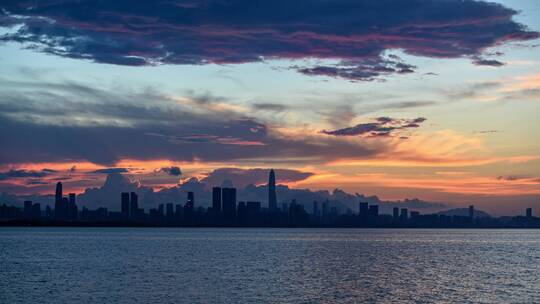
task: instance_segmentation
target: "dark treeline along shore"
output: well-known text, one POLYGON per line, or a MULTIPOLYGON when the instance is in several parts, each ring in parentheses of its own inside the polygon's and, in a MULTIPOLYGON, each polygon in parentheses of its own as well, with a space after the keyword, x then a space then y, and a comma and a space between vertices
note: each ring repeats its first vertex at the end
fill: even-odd
POLYGON ((348 208, 344 214, 340 212, 328 202, 313 202, 311 210, 307 210, 304 206, 293 199, 290 203, 283 203, 278 207, 274 170, 270 170, 268 184, 268 204, 265 208, 260 201, 237 201, 236 188, 214 187, 212 191, 212 204, 210 208, 196 207, 194 192, 188 192, 186 204, 161 204, 147 212, 138 206, 138 194, 125 192, 119 193, 120 212, 114 212, 102 207, 92 211, 84 207, 80 211, 76 203, 76 194, 71 193, 64 197, 62 191, 62 183, 58 182, 56 188, 54 210, 48 206, 43 211, 40 204, 25 200, 23 208, 1 204, 0 209, 0 225, 5 226, 136 226, 179 227, 358 227, 381 228, 540 228, 540 218, 532 216, 532 208, 526 208, 524 216, 478 217, 473 205, 469 206, 465 215, 431 214, 421 214, 417 211, 394 207, 391 214, 379 214, 379 205, 359 201, 357 212, 348 208))

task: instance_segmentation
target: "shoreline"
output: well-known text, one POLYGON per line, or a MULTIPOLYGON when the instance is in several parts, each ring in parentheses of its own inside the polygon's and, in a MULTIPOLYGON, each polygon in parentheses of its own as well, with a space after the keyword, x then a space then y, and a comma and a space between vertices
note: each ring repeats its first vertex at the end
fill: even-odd
POLYGON ((0 227, 71 227, 102 228, 266 228, 270 229, 275 228, 312 228, 316 229, 325 228, 336 229, 334 228, 355 229, 469 229, 473 230, 480 229, 540 229, 540 225, 524 225, 520 226, 512 225, 443 225, 439 226, 417 225, 351 225, 206 225, 202 224, 198 225, 161 225, 145 223, 113 222, 79 222, 35 221, 13 220, 11 221, 0 221, 0 227))

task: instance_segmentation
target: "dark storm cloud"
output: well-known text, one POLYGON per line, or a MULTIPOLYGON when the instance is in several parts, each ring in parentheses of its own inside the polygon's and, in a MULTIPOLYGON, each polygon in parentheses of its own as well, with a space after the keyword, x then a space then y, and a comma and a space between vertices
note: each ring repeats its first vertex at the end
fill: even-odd
POLYGON ((14 169, 4 172, 0 172, 0 180, 3 180, 15 178, 38 178, 45 177, 56 171, 48 169, 44 169, 39 171, 32 170, 18 169, 14 169))
POLYGON ((281 112, 287 110, 289 107, 285 105, 281 104, 273 103, 256 103, 252 104, 253 109, 257 110, 261 110, 277 112, 281 112))
POLYGON ((50 183, 46 181, 36 180, 30 180, 25 183, 28 185, 47 185, 50 183))
POLYGON ((56 181, 61 181, 72 180, 72 178, 70 177, 55 177, 57 178, 52 178, 49 180, 56 181))
MULTIPOLYGON (((255 168, 251 169, 229 168, 218 168, 207 174, 201 181, 201 182, 211 186, 220 186, 223 181, 230 181, 236 187, 242 188, 250 184, 263 184, 268 182, 269 174, 269 169, 255 168)), ((277 179, 277 183, 297 182, 305 179, 313 175, 313 173, 287 169, 274 169, 277 179)))
POLYGON ((489 59, 485 59, 479 58, 474 60, 473 59, 473 64, 481 66, 486 66, 499 67, 504 65, 506 64, 497 60, 489 59))
MULTIPOLYGON (((175 123, 189 124, 195 121, 199 121, 204 118, 187 106, 183 107, 179 106, 178 101, 150 89, 134 92, 127 90, 106 90, 71 82, 59 83, 51 83, 19 82, 0 79, 0 114, 18 120, 60 125, 65 123, 71 117, 84 117, 78 123, 83 124, 100 125, 104 121, 108 124, 136 124, 155 123, 158 119, 162 124, 175 123)), ((199 95, 189 92, 192 96, 187 98, 193 107, 210 108, 214 102, 222 101, 222 97, 205 94, 199 95)), ((220 120, 219 114, 228 114, 221 111, 214 111, 217 113, 213 119, 220 120)))
POLYGON ((120 173, 128 173, 129 171, 129 169, 125 168, 103 168, 105 169, 100 169, 92 171, 91 173, 107 174, 120 173))
POLYGON ((99 164, 112 165, 124 158, 144 160, 165 159, 180 161, 232 161, 253 160, 268 161, 272 160, 280 162, 308 160, 313 162, 344 157, 365 157, 384 152, 384 147, 362 145, 338 140, 303 137, 299 138, 275 135, 270 137, 266 131, 266 126, 251 120, 225 122, 223 125, 215 124, 202 126, 204 133, 214 133, 225 139, 233 133, 232 142, 225 140, 218 142, 211 141, 202 143, 179 141, 174 140, 176 133, 193 132, 193 127, 178 125, 159 126, 160 124, 140 126, 135 128, 112 126, 59 126, 28 123, 7 119, 0 115, 0 136, 3 145, 0 151, 0 162, 6 163, 81 161, 88 161, 99 164), (260 130, 254 134, 250 129, 260 130), (160 137, 154 134, 168 134, 160 137))
POLYGON ((323 130, 320 132, 327 135, 340 136, 362 136, 366 137, 389 136, 407 129, 418 128, 426 119, 422 117, 414 119, 395 119, 388 117, 377 117, 374 122, 358 124, 354 126, 331 131, 323 130))
POLYGON ((182 175, 181 169, 179 167, 175 166, 170 166, 172 167, 164 167, 160 169, 160 171, 164 172, 172 176, 178 176, 182 175))
POLYGON ((418 0, 398 1, 390 0, 368 1, 345 0, 333 1, 314 0, 304 1, 203 0, 199 1, 68 1, 7 1, 1 3, 0 25, 13 29, 2 37, 3 41, 22 42, 26 47, 50 54, 111 64, 127 65, 237 63, 254 62, 266 59, 335 59, 343 62, 337 66, 321 65, 296 68, 302 73, 309 75, 324 75, 355 80, 371 80, 380 75, 413 72, 414 67, 384 54, 389 50, 398 49, 413 55, 439 58, 478 57, 487 48, 511 41, 522 41, 538 38, 539 34, 512 20, 517 11, 495 3, 467 0, 418 0))
POLYGON ((327 160, 331 158, 371 156, 383 152, 385 147, 362 145, 331 138, 323 138, 301 134, 293 136, 269 129, 267 125, 244 113, 236 112, 223 105, 222 98, 197 96, 181 99, 161 95, 151 90, 137 92, 118 90, 111 91, 70 83, 19 83, 0 80, 0 141, 2 145, 0 152, 0 163, 51 162, 65 162, 87 161, 111 167, 121 159, 129 158, 142 160, 165 159, 180 161, 239 161, 256 159, 260 161, 293 161, 308 160, 312 162, 327 160))
POLYGON ((411 65, 391 59, 378 59, 370 59, 351 61, 347 62, 343 61, 336 65, 331 66, 325 65, 319 65, 312 67, 296 67, 297 71, 303 74, 311 76, 326 76, 336 78, 342 78, 354 81, 360 80, 363 81, 371 81, 382 75, 396 74, 402 74, 413 73, 416 66, 411 65))
MULTIPOLYGON (((140 159, 155 159, 159 158, 185 160, 192 160, 197 157, 216 159, 233 157, 236 153, 231 148, 226 145, 216 144, 200 147, 189 147, 189 143, 181 143, 170 141, 168 136, 152 136, 157 132, 164 134, 171 134, 194 130, 186 126, 181 125, 163 126, 149 124, 135 128, 111 126, 58 126, 27 123, 6 119, 0 116, 0 135, 2 139, 3 147, 0 152, 0 159, 4 162, 22 162, 31 161, 40 162, 72 160, 87 160, 91 162, 102 164, 112 164, 124 157, 130 157, 140 159)), ((242 124, 228 123, 221 126, 214 124, 205 128, 207 132, 213 132, 224 136, 228 133, 241 133, 242 124), (231 128, 222 129, 227 126, 231 128)), ((258 127, 259 124, 251 122, 243 122, 244 125, 258 127)), ((249 131, 243 131, 246 135, 251 136, 249 131)))

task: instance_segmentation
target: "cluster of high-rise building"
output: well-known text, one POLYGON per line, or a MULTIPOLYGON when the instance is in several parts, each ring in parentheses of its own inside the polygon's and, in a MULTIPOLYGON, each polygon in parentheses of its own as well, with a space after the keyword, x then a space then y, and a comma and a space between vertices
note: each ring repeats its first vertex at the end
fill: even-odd
POLYGON ((540 227, 540 219, 533 216, 531 208, 526 208, 526 216, 495 218, 476 218, 474 206, 469 206, 467 215, 451 216, 436 214, 421 215, 418 211, 410 211, 406 208, 393 208, 391 215, 379 214, 379 205, 359 201, 357 213, 346 207, 345 212, 329 201, 313 202, 311 210, 306 210, 305 206, 293 199, 290 203, 283 202, 278 206, 275 171, 270 169, 268 184, 268 200, 266 208, 260 201, 237 201, 237 190, 231 187, 212 187, 211 207, 206 208, 196 205, 194 192, 188 192, 185 203, 174 203, 160 204, 146 213, 144 209, 139 207, 139 198, 136 192, 120 192, 120 212, 112 211, 102 207, 95 210, 90 210, 84 207, 79 211, 74 193, 69 193, 67 197, 63 197, 61 181, 56 184, 54 210, 47 206, 43 213, 39 203, 24 201, 24 209, 4 205, 0 206, 0 223, 12 223, 21 219, 24 223, 55 224, 143 225, 150 226, 237 226, 282 227, 300 226, 305 227, 424 227, 540 227))
POLYGON ((62 183, 58 182, 56 186, 55 197, 54 219, 59 220, 78 220, 78 208, 76 204, 76 193, 69 193, 67 197, 63 197, 62 187, 62 183))
POLYGON ((138 220, 143 218, 144 214, 144 210, 138 207, 138 195, 134 192, 129 193, 124 191, 121 195, 121 216, 123 220, 138 220))

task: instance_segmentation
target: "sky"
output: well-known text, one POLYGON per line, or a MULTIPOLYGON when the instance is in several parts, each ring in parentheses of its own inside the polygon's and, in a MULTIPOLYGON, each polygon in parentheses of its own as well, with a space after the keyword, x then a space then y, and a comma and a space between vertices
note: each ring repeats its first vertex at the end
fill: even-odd
POLYGON ((262 185, 260 169, 288 169, 286 176, 277 176, 278 183, 301 189, 338 189, 393 200, 415 198, 462 207, 471 203, 494 214, 516 214, 531 206, 540 216, 540 51, 540 1, 473 1, 449 0, 369 1, 252 1, 196 0, 143 3, 128 1, 34 1, 1 1, 0 10, 0 192, 16 195, 53 193, 56 181, 63 181, 65 190, 79 193, 102 184, 109 173, 120 173, 142 186, 159 190, 173 188, 195 178, 216 186, 225 178, 243 184, 247 179, 262 185))

